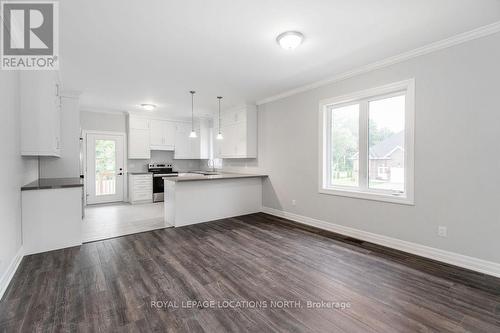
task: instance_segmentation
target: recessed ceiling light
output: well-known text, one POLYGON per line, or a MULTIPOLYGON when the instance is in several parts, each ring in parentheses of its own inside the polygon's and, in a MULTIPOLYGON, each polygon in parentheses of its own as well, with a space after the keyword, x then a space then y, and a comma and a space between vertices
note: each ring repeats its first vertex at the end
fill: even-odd
POLYGON ((288 31, 279 35, 276 39, 278 43, 283 49, 288 50, 292 50, 298 47, 302 42, 305 36, 301 33, 296 31, 288 31))
POLYGON ((155 109, 156 107, 156 105, 154 104, 145 103, 140 105, 142 108, 143 109, 147 111, 151 111, 155 109))

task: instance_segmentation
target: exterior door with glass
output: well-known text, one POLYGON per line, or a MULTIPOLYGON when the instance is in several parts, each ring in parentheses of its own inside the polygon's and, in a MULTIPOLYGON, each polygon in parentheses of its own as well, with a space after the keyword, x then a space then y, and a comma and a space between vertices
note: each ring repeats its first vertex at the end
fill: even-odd
POLYGON ((87 133, 86 140, 86 154, 87 166, 86 168, 87 204, 91 204, 117 202, 124 200, 124 134, 103 134, 87 133))

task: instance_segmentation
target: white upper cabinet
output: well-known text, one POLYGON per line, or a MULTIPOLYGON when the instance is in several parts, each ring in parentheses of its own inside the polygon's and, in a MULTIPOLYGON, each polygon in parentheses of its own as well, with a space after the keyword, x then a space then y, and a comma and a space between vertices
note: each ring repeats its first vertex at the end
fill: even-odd
POLYGON ((20 71, 20 101, 21 135, 21 155, 26 156, 51 156, 60 157, 61 145, 61 103, 59 74, 55 71, 20 71))
POLYGON ((195 121, 195 130, 197 134, 197 138, 190 138, 189 135, 192 129, 191 123, 183 122, 177 123, 176 129, 174 159, 206 159, 210 158, 210 144, 211 134, 209 121, 205 119, 195 121))
POLYGON ((171 121, 161 120, 155 120, 155 119, 151 121, 150 141, 151 150, 175 150, 176 123, 171 121))
POLYGON ((199 123, 200 123, 199 129, 200 143, 199 145, 200 149, 200 159, 209 159, 213 158, 212 149, 212 144, 213 140, 212 133, 212 121, 207 119, 200 119, 199 123))
POLYGON ((162 146, 164 143, 163 127, 163 123, 162 121, 152 120, 151 123, 150 140, 150 144, 152 149, 156 146, 162 146))
POLYGON ((149 119, 141 118, 133 116, 129 116, 128 127, 128 159, 151 159, 150 144, 150 128, 151 124, 149 119))
POLYGON ((176 126, 175 141, 176 145, 175 146, 174 159, 192 159, 191 144, 191 140, 195 140, 197 139, 189 138, 189 134, 191 130, 191 123, 183 123, 179 122, 176 126))
POLYGON ((175 122, 174 122, 169 121, 165 122, 165 146, 175 148, 175 143, 176 129, 177 127, 175 122))
POLYGON ((146 118, 142 118, 134 116, 129 116, 129 128, 131 129, 150 130, 150 120, 146 118))
MULTIPOLYGON (((246 106, 229 110, 221 114, 221 132, 223 136, 223 140, 214 140, 215 144, 215 157, 220 158, 257 158, 257 113, 256 106, 250 105, 246 106)), ((218 134, 218 124, 215 124, 214 135, 218 134)))
POLYGON ((211 145, 212 133, 210 127, 210 121, 206 119, 195 120, 195 129, 197 133, 197 138, 189 138, 192 127, 191 122, 170 120, 152 119, 130 114, 128 118, 128 159, 151 159, 151 150, 157 150, 174 151, 174 159, 207 159, 211 158, 211 145))

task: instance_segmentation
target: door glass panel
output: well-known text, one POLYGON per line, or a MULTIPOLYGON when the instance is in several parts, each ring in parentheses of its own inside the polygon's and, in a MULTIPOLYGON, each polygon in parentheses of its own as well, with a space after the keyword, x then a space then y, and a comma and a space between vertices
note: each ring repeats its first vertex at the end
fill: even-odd
POLYGON ((369 102, 369 187, 373 189, 384 190, 390 190, 394 192, 401 193, 405 191, 404 177, 405 173, 405 167, 404 163, 405 159, 405 116, 405 96, 402 95, 369 102))
POLYGON ((331 160, 330 181, 333 186, 359 186, 359 120, 359 104, 355 104, 338 108, 331 109, 331 140, 330 144, 331 150, 330 154, 331 160))
POLYGON ((95 178, 96 184, 95 188, 96 196, 109 195, 114 195, 116 192, 116 142, 113 140, 95 140, 95 178))

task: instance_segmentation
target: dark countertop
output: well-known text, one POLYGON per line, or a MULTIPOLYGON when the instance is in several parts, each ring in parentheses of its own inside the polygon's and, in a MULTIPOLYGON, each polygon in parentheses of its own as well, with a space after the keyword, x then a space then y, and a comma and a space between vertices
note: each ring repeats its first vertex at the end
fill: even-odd
POLYGON ((79 187, 83 187, 83 179, 78 177, 72 178, 42 178, 25 185, 21 187, 21 191, 29 190, 52 189, 68 188, 79 187))
POLYGON ((177 182, 190 181, 215 180, 227 179, 250 178, 263 177, 267 177, 267 175, 261 174, 245 174, 233 173, 222 172, 212 175, 206 175, 196 174, 190 173, 186 175, 180 174, 176 177, 165 177, 162 179, 169 181, 177 182))
POLYGON ((150 172, 128 172, 129 174, 134 175, 144 175, 153 174, 150 172))

